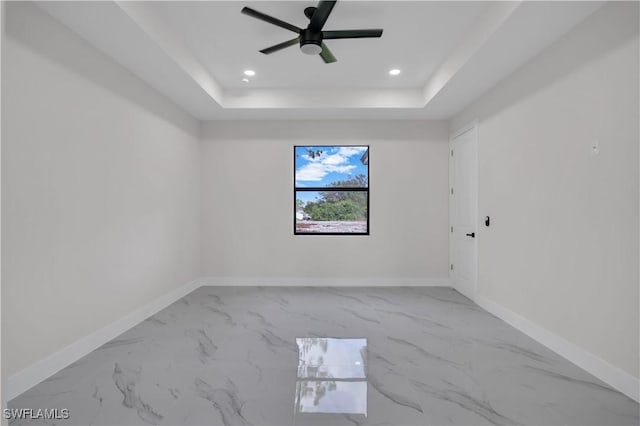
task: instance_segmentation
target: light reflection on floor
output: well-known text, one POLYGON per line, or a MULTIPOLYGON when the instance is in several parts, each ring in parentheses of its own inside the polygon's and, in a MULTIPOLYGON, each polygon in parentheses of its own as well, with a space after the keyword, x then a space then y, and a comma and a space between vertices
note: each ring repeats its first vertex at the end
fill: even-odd
POLYGON ((367 384, 366 369, 367 359, 366 355, 367 345, 367 339, 363 338, 296 338, 299 356, 295 398, 295 413, 313 413, 356 414, 367 416, 367 384))

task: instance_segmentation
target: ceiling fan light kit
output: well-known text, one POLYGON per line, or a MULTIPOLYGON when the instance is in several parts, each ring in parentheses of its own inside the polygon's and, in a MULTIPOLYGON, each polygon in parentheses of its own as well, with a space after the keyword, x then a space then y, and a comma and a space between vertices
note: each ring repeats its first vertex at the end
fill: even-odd
POLYGON ((332 10, 335 5, 336 1, 320 1, 317 7, 308 7, 304 9, 304 14, 310 21, 307 27, 303 29, 289 23, 244 6, 241 12, 245 14, 288 30, 297 33, 298 37, 261 50, 259 51, 264 54, 270 54, 299 43, 301 52, 310 55, 319 55, 325 63, 332 63, 338 61, 323 41, 329 39, 370 38, 378 38, 382 36, 383 29, 367 29, 351 30, 323 31, 323 28, 332 10))
POLYGON ((323 38, 322 36, 322 32, 314 32, 308 28, 303 30, 300 34, 300 48, 303 53, 311 55, 320 54, 322 50, 322 46, 321 48, 323 38))

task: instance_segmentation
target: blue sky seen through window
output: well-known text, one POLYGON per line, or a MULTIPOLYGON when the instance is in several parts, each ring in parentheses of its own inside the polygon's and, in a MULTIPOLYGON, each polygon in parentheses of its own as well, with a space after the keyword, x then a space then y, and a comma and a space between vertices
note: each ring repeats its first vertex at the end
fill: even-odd
MULTIPOLYGON (((364 175, 368 182, 368 166, 362 163, 361 158, 368 148, 364 146, 300 146, 295 148, 295 188, 314 187, 327 187, 336 182, 352 179, 359 175, 364 175)), ((313 199, 316 194, 310 192, 306 198, 302 192, 298 192, 305 202, 313 199)))

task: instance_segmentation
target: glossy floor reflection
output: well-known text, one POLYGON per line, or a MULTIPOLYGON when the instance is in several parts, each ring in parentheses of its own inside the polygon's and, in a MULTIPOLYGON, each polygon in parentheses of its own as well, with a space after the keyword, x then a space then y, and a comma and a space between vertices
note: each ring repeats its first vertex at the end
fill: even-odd
POLYGON ((353 339, 349 338, 296 338, 298 349, 298 373, 296 386, 295 405, 296 414, 309 413, 357 414, 367 416, 367 382, 366 378, 367 340, 362 338, 353 339))
MULTIPOLYGON (((638 404, 491 315, 450 288, 350 288, 202 287, 95 351, 9 402, 9 408, 68 408, 71 418, 55 424, 92 425, 467 425, 501 424, 558 425, 639 425, 638 404)), ((48 424, 52 422, 15 420, 12 424, 48 424)))

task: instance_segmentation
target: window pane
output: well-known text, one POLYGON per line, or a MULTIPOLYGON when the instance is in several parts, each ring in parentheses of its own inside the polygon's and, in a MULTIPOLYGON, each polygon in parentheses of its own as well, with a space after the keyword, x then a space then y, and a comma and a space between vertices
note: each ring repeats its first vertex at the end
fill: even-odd
POLYGON ((295 188, 310 187, 368 187, 368 146, 296 146, 295 151, 295 188))
POLYGON ((296 191, 296 233, 367 233, 368 229, 367 223, 368 219, 368 191, 296 191))

